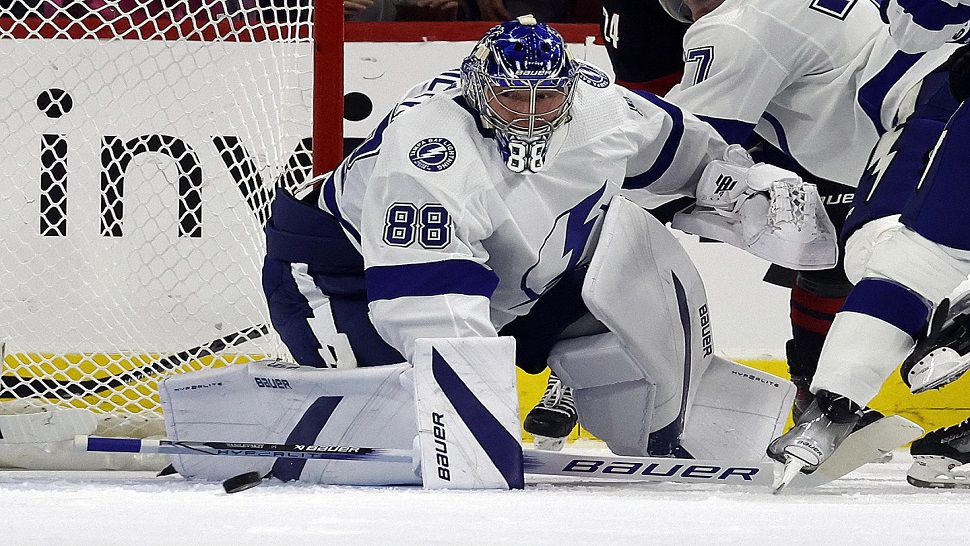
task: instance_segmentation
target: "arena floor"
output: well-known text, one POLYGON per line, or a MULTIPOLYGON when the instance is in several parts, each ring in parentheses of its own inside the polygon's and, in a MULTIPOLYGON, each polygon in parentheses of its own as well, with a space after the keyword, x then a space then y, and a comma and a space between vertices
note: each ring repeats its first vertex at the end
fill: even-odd
MULTIPOLYGON (((903 478, 911 460, 905 452, 897 452, 893 462, 868 465, 824 487, 774 496, 767 489, 673 484, 596 482, 529 476, 526 490, 513 492, 424 491, 419 488, 360 488, 271 483, 234 495, 226 495, 218 484, 189 483, 177 478, 154 478, 151 473, 2 471, 0 477, 0 535, 4 544, 50 543, 95 544, 518 544, 559 546, 569 544, 692 544, 844 544, 863 545, 962 544, 970 533, 970 490, 942 491, 913 488, 903 478)), ((570 448, 580 452, 602 450, 597 442, 581 441, 570 448)))

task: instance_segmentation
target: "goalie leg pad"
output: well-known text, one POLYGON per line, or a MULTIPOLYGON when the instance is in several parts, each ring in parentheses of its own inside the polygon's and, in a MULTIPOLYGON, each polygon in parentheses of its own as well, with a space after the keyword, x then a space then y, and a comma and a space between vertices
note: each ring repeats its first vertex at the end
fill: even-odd
MULTIPOLYGON (((384 448, 411 449, 417 432, 410 364, 344 370, 323 370, 274 361, 263 361, 241 366, 232 366, 173 376, 160 383, 159 390, 169 439, 176 441, 226 441, 323 445, 346 445, 384 448)), ((247 472, 271 473, 279 479, 331 484, 368 485, 421 484, 411 463, 336 460, 262 459, 243 457, 173 456, 173 465, 180 474, 188 478, 207 480, 221 480, 247 472)))
POLYGON ((605 442, 612 451, 619 455, 644 456, 650 455, 648 447, 653 418, 656 387, 653 382, 628 354, 614 333, 563 340, 553 348, 549 358, 549 366, 567 386, 573 387, 579 420, 588 431, 605 442))
POLYGON ((523 462, 517 393, 515 379, 515 340, 508 337, 486 338, 419 339, 415 341, 414 361, 414 383, 423 485, 427 489, 520 489, 524 487, 523 462))
POLYGON ((700 380, 700 385, 689 412, 683 439, 683 447, 696 458, 718 460, 759 460, 764 457, 767 446, 773 439, 781 434, 796 391, 795 387, 791 382, 773 375, 715 356, 710 366, 700 380))
POLYGON ((655 401, 651 432, 676 424, 665 431, 673 443, 679 438, 684 418, 700 378, 708 366, 713 355, 713 343, 706 295, 702 281, 690 258, 667 228, 642 209, 625 198, 617 197, 612 200, 583 288, 583 298, 593 315, 614 333, 637 368, 656 385, 655 401))

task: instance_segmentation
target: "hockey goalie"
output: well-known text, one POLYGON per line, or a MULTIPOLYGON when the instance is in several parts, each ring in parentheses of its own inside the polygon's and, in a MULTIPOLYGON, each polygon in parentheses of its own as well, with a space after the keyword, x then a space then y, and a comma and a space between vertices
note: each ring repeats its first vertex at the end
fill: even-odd
POLYGON ((794 395, 791 383, 715 356, 705 292, 693 264, 667 228, 630 200, 644 194, 685 195, 730 221, 721 223, 727 239, 758 241, 759 253, 781 255, 787 264, 808 265, 835 252, 834 234, 813 188, 788 171, 753 163, 741 148, 728 146, 709 125, 654 96, 619 88, 598 68, 572 58, 561 37, 553 28, 524 17, 489 29, 460 67, 416 87, 322 183, 296 196, 278 192, 268 225, 263 284, 273 322, 297 363, 265 362, 172 377, 159 384, 168 438, 174 441, 226 441, 412 449, 417 438, 419 455, 408 461, 315 460, 177 455, 173 467, 188 478, 220 480, 245 473, 330 484, 424 484, 431 487, 521 487, 522 457, 513 367, 535 374, 549 366, 574 394, 580 422, 619 455, 761 460, 768 441, 779 433, 794 395))

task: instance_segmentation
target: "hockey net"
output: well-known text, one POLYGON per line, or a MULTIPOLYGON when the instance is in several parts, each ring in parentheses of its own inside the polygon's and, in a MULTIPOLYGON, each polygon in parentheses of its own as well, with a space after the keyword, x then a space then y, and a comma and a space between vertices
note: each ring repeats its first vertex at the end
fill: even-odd
POLYGON ((165 375, 288 355, 271 326, 259 283, 263 249, 262 229, 275 187, 301 185, 311 172, 312 0, 289 0, 276 9, 256 0, 42 0, 29 3, 5 2, 0 9, 0 155, 2 165, 0 263, 0 344, 5 344, 0 401, 37 400, 109 413, 158 415, 156 382, 165 375))

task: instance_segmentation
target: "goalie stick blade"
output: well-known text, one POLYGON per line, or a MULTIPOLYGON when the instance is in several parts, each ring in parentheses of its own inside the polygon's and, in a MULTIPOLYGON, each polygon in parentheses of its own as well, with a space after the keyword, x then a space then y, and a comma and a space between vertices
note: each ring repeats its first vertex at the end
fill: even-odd
POLYGON ((715 461, 658 457, 644 457, 602 456, 527 450, 523 452, 524 470, 526 474, 569 476, 587 478, 638 481, 690 483, 773 486, 772 464, 767 462, 745 462, 715 461))
POLYGON ((866 464, 922 436, 924 431, 920 426, 899 415, 892 415, 883 418, 850 434, 836 451, 811 474, 800 474, 793 479, 786 489, 815 487, 833 481, 866 464))

